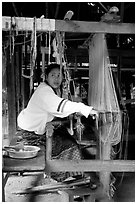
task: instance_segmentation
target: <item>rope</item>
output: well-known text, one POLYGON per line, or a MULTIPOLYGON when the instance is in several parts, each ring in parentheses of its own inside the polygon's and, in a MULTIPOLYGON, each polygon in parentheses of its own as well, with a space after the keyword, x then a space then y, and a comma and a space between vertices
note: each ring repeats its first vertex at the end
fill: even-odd
MULTIPOLYGON (((36 29, 36 18, 34 18, 33 26, 33 30, 31 34, 31 49, 30 62, 30 66, 31 66, 30 70, 30 74, 29 76, 24 74, 23 69, 22 70, 22 75, 25 79, 26 78, 30 79, 30 94, 31 94, 33 87, 33 78, 35 65, 36 57, 36 51, 37 53, 36 46, 37 42, 36 29)), ((24 45, 26 42, 25 40, 24 45)))

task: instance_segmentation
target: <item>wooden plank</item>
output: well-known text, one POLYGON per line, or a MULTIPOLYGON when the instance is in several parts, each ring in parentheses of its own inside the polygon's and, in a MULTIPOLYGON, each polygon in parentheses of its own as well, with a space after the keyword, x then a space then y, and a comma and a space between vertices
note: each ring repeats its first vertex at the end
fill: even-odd
MULTIPOLYGON (((100 171, 99 177, 101 182, 103 184, 103 188, 104 194, 105 192, 108 196, 109 195, 110 187, 110 179, 111 171, 109 169, 106 171, 100 171)), ((109 142, 105 142, 105 143, 100 140, 101 149, 99 150, 101 151, 100 154, 100 160, 110 160, 111 158, 110 159, 111 151, 111 143, 109 142)))
POLYGON ((3 172, 35 172, 44 171, 45 169, 45 152, 44 148, 41 147, 41 149, 37 156, 37 157, 29 159, 14 159, 7 157, 5 157, 3 158, 4 162, 3 172))
POLYGON ((40 52, 41 44, 41 36, 37 37, 37 66, 35 70, 35 78, 38 83, 39 85, 41 81, 41 69, 40 65, 41 59, 41 50, 40 52))
POLYGON ((21 87, 20 81, 21 77, 21 71, 20 62, 21 50, 19 46, 16 46, 15 49, 15 92, 16 100, 15 98, 16 102, 16 114, 17 116, 20 112, 20 103, 21 91, 20 93, 21 87))
MULTIPOLYGON (((13 17, 3 16, 2 19, 2 29, 3 31, 7 31, 11 29, 11 21, 13 25, 16 25, 16 29, 20 31, 32 31, 33 29, 34 18, 18 17, 13 17)), ((36 30, 39 31, 43 32, 46 31, 50 30, 51 31, 55 31, 55 20, 53 19, 42 19, 38 18, 40 19, 36 19, 36 30)))
MULTIPOLYGON (((134 34, 135 32, 135 24, 125 23, 119 23, 113 24, 115 23, 96 22, 76 21, 55 20, 53 19, 43 19, 37 18, 36 21, 37 27, 36 25, 36 30, 41 32, 52 31, 75 32, 73 33, 108 33, 117 34, 115 33, 124 34, 134 34)), ((15 24, 15 28, 20 31, 29 31, 33 30, 33 26, 34 18, 18 17, 11 17, 3 16, 2 19, 2 29, 3 31, 7 31, 11 29, 11 21, 14 26, 15 24)))
POLYGON ((108 171, 108 170, 112 172, 134 172, 135 170, 135 161, 133 160, 103 160, 105 161, 97 160, 73 160, 69 161, 61 160, 48 160, 50 161, 46 161, 46 170, 55 172, 72 171, 81 171, 88 172, 92 171, 96 172, 103 171, 108 171))
POLYGON ((80 33, 108 33, 117 34, 115 33, 124 34, 134 34, 135 32, 135 26, 134 24, 124 23, 116 23, 118 24, 111 23, 99 22, 95 22, 77 21, 66 21, 56 20, 55 24, 57 25, 55 27, 57 31, 71 32, 80 33))
POLYGON ((6 54, 7 59, 6 64, 7 62, 6 66, 7 88, 7 94, 8 98, 7 96, 8 106, 8 129, 9 139, 9 143, 10 143, 15 134, 16 130, 16 108, 15 91, 15 74, 14 59, 13 54, 12 56, 10 48, 8 48, 6 54))
MULTIPOLYGON (((4 177, 4 173, 2 173, 2 202, 5 202, 5 190, 4 189, 7 178, 7 175, 6 178, 4 177)), ((6 174, 8 175, 10 174, 6 174)))

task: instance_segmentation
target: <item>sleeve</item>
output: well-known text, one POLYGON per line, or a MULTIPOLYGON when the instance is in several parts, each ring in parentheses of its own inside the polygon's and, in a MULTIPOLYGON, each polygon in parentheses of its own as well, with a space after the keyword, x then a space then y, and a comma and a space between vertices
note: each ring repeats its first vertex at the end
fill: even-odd
POLYGON ((49 87, 48 87, 46 91, 42 93, 41 94, 43 102, 42 108, 49 112, 52 115, 56 117, 60 117, 61 118, 66 117, 73 113, 78 112, 85 116, 85 117, 89 117, 88 116, 90 112, 93 108, 84 104, 80 102, 74 102, 70 101, 67 99, 62 98, 56 95, 53 90, 49 87))
POLYGON ((66 104, 64 101, 64 106, 62 108, 62 112, 71 114, 76 112, 80 113, 86 117, 88 117, 90 113, 90 112, 93 108, 92 106, 88 106, 80 102, 72 102, 68 100, 67 102, 66 100, 66 104))

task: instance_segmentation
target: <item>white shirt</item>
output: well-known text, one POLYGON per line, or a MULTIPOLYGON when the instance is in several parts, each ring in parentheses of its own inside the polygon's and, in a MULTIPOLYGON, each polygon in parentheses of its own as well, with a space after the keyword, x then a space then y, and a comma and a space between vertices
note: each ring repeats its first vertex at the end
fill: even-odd
POLYGON ((18 125, 21 129, 27 130, 29 131, 33 131, 37 134, 44 134, 46 130, 46 123, 51 121, 55 118, 53 117, 58 117, 63 118, 68 116, 73 113, 78 112, 85 116, 85 117, 89 117, 88 116, 93 107, 89 106, 86 105, 80 102, 79 103, 70 101, 68 99, 64 99, 56 95, 53 90, 50 86, 43 82, 42 82, 35 91, 32 96, 26 108, 20 112, 20 113, 17 119, 18 125))

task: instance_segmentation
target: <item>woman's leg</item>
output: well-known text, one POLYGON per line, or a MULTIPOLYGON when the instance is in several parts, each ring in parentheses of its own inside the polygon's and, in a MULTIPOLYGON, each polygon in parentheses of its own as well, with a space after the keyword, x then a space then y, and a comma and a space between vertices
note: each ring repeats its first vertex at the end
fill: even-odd
MULTIPOLYGON (((82 155, 79 146, 74 138, 70 135, 65 127, 61 127, 54 131, 53 139, 52 154, 52 158, 56 159, 69 160, 78 160, 82 159, 82 155)), ((61 172, 59 173, 52 173, 52 177, 58 181, 62 181, 68 178, 68 177, 75 176, 83 176, 83 173, 81 172, 61 172)))

